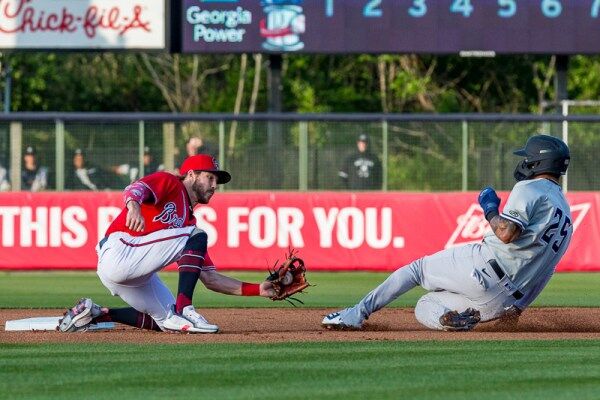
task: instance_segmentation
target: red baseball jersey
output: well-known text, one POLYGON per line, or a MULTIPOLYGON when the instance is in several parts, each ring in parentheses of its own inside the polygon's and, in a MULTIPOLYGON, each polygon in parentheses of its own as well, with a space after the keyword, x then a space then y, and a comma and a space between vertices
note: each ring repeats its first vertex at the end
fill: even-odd
MULTIPOLYGON (((156 231, 197 225, 193 213, 189 196, 185 187, 178 177, 166 172, 156 172, 141 179, 126 188, 124 192, 125 202, 129 200, 138 201, 141 205, 140 209, 145 221, 144 231, 140 232, 131 231, 125 224, 128 211, 126 206, 108 228, 106 236, 114 232, 124 232, 132 236, 144 236, 156 231)), ((216 269, 207 251, 205 255, 202 270, 207 271, 216 269)))
POLYGON ((145 222, 145 229, 141 232, 137 232, 131 231, 125 224, 128 210, 126 206, 111 224, 106 232, 106 236, 114 232, 125 232, 133 236, 142 236, 160 230, 190 226, 195 226, 196 222, 191 205, 191 201, 183 184, 176 176, 166 172, 156 172, 140 179, 138 182, 142 184, 150 193, 149 198, 141 203, 141 212, 145 222))

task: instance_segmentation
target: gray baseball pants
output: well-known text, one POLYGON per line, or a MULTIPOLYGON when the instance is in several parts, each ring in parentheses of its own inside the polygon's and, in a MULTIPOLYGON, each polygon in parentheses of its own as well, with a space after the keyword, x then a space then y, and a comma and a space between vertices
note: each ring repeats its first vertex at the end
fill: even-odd
POLYGON ((472 307, 480 311, 482 322, 499 318, 505 310, 517 301, 513 294, 517 289, 506 275, 500 279, 488 262, 493 257, 490 251, 481 243, 446 249, 432 255, 418 259, 398 269, 376 288, 365 296, 360 302, 343 313, 343 320, 349 324, 358 325, 374 312, 384 307, 411 289, 419 285, 430 292, 419 298, 415 308, 415 316, 420 323, 431 329, 441 330, 440 317, 448 311, 454 310, 460 312, 472 307))

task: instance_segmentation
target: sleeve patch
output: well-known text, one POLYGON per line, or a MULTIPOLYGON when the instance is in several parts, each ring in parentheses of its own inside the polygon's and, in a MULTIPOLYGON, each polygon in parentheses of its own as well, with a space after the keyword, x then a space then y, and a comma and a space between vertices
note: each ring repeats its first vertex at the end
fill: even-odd
POLYGON ((519 212, 515 210, 510 210, 509 209, 508 214, 514 218, 519 219, 520 219, 521 216, 519 212))
MULTIPOLYGON (((522 229, 525 227, 523 222, 514 216, 509 212, 509 214, 507 214, 503 212, 501 215, 501 217, 506 219, 516 224, 522 229)), ((516 212, 517 216, 519 216, 518 212, 517 214, 516 212)))

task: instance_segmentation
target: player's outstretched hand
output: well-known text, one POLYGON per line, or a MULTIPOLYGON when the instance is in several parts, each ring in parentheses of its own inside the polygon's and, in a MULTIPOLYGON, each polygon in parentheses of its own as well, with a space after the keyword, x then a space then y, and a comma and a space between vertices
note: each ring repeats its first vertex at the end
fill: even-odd
POLYGON ((265 281, 260 284, 260 296, 270 298, 276 295, 274 288, 272 282, 269 281, 265 281))

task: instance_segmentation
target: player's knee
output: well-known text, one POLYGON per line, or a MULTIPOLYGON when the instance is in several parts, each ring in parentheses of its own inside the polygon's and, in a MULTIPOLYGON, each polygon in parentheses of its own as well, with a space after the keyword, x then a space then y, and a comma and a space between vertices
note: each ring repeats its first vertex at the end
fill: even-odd
POLYGON ((208 238, 207 233, 201 229, 195 228, 192 232, 185 245, 183 251, 192 251, 199 252, 203 254, 207 253, 207 248, 208 238))
POLYGON ((428 328, 436 330, 441 330, 443 329, 438 319, 447 311, 445 306, 444 306, 434 299, 432 293, 428 293, 420 298, 417 302, 414 312, 416 318, 420 323, 428 328))

